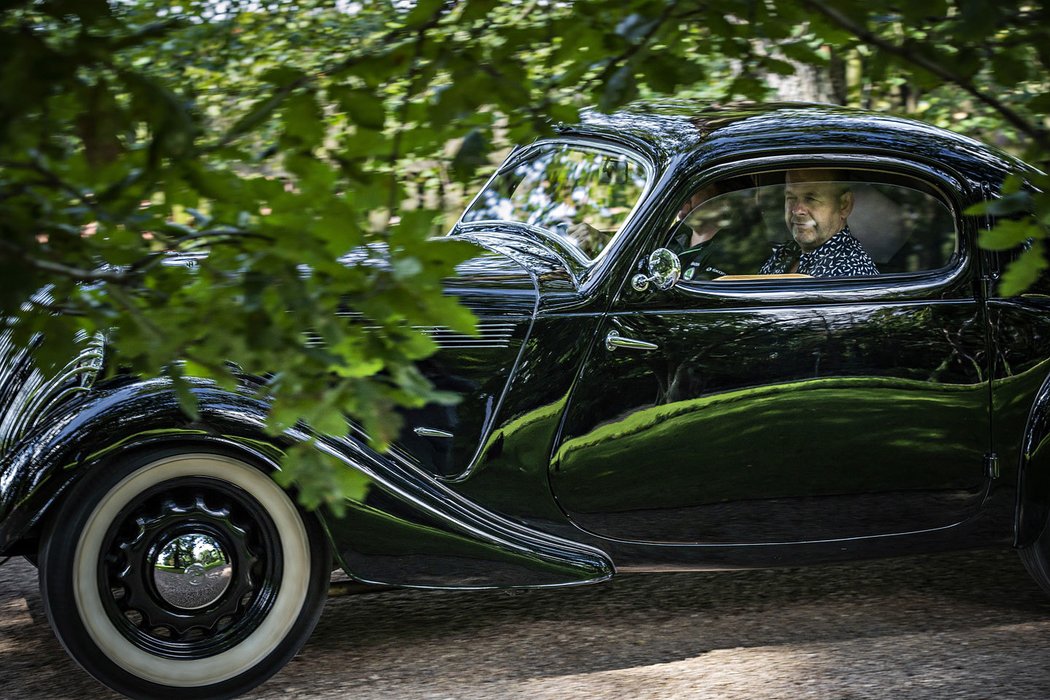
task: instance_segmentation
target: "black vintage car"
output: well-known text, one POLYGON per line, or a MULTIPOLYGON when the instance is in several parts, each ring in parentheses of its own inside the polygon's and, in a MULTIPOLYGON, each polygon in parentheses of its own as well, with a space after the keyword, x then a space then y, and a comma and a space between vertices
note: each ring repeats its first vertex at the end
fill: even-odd
POLYGON ((442 349, 424 367, 437 386, 461 394, 462 403, 415 411, 392 451, 378 455, 356 434, 321 437, 316 447, 369 478, 370 489, 342 518, 304 512, 270 477, 287 445, 308 436, 297 428, 276 443, 263 431, 265 407, 250 395, 197 384, 203 417, 191 423, 163 380, 93 381, 105 349, 91 343, 63 369, 43 370, 29 349, 0 345, 0 551, 38 562, 43 600, 59 640, 89 673, 120 692, 139 697, 227 697, 260 684, 294 655, 314 628, 334 565, 361 583, 441 588, 562 586, 598 582, 623 572, 795 565, 958 548, 1013 545, 1044 589, 1050 585, 1050 282, 1045 278, 1019 297, 1001 298, 996 281, 1014 254, 979 249, 979 234, 995 222, 965 211, 996 194, 1007 174, 1031 175, 1030 167, 964 137, 912 121, 834 108, 796 105, 708 110, 662 102, 607 115, 593 113, 549 138, 515 150, 449 233, 475 242, 482 251, 448 286, 480 319, 480 336, 428 328, 442 349))

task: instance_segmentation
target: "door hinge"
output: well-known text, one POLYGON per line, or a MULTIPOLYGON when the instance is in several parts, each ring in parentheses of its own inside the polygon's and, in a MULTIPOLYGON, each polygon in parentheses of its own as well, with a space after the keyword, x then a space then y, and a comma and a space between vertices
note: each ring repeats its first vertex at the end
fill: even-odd
POLYGON ((999 478, 1000 474, 999 458, 996 452, 992 452, 990 453, 986 453, 984 457, 986 476, 991 479, 999 478))

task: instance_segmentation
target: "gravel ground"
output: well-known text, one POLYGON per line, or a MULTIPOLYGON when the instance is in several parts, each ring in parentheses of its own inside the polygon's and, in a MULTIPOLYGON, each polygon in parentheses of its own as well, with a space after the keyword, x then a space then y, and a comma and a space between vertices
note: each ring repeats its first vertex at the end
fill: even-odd
MULTIPOLYGON (((442 592, 392 591, 330 599, 314 637, 292 663, 249 697, 258 698, 470 699, 657 698, 997 698, 1050 698, 1050 602, 1024 572, 1013 551, 950 554, 847 565, 760 571, 625 576, 602 586, 514 592, 442 592)), ((114 698, 70 661, 47 629, 32 567, 20 559, 0 568, 0 698, 114 698)))

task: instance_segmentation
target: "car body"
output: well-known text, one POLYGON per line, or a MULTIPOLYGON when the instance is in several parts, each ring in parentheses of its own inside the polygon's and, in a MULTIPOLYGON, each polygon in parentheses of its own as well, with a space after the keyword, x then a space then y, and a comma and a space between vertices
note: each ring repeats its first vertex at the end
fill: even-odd
POLYGON ((370 488, 342 517, 303 513, 269 478, 286 446, 311 436, 298 427, 276 442, 264 432, 266 407, 250 394, 196 383, 202 417, 191 423, 165 381, 129 379, 92 383, 102 350, 91 344, 62 371, 42 372, 24 349, 4 345, 0 551, 38 558, 45 604, 62 643, 94 676, 128 695, 153 697, 192 687, 199 697, 229 696, 260 683, 292 656, 310 633, 323 600, 331 558, 361 583, 441 588, 564 586, 604 581, 617 573, 795 565, 983 546, 1015 545, 1040 584, 1049 590, 1050 434, 1050 282, 1044 277, 1020 297, 999 297, 996 282, 1017 251, 992 252, 976 245, 993 220, 967 208, 994 197, 1006 176, 1030 174, 1029 166, 962 136, 909 120, 827 106, 778 105, 704 109, 685 102, 643 103, 615 114, 586 113, 581 123, 512 152, 449 235, 473 241, 481 251, 447 285, 480 319, 477 337, 428 328, 440 348, 422 367, 438 388, 458 392, 461 403, 406 412, 406 428, 388 454, 375 453, 359 434, 319 437, 315 447, 369 478, 370 488), (815 176, 849 212, 851 230, 880 274, 815 276, 764 272, 773 246, 790 245, 789 225, 810 220, 784 206, 802 171, 815 176), (680 264, 712 240, 721 258, 680 264), (233 581, 198 600, 192 596, 224 577, 233 581), (715 237, 691 246, 705 226, 715 237))

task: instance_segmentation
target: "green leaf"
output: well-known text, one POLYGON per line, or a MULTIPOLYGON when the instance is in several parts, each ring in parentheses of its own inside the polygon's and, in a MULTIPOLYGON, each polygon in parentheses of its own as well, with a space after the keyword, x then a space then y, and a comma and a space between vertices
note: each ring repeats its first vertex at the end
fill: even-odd
MULTIPOLYGON (((987 214, 997 217, 1008 217, 1018 214, 1024 214, 1033 212, 1033 203, 1031 195, 1026 191, 1014 191, 997 199, 990 200, 971 206, 964 212, 968 215, 976 215, 987 214)), ((1002 189, 1013 188, 1013 183, 1005 182, 1002 189)))
POLYGON ((51 0, 43 4, 43 10, 56 17, 72 14, 78 15, 85 25, 91 26, 101 19, 110 16, 110 11, 109 3, 105 0, 51 0))
POLYGON ((1031 247, 1023 252, 1017 259, 1010 263, 1003 275, 999 286, 1000 294, 1004 296, 1013 296, 1022 293, 1038 280, 1041 274, 1049 268, 1050 264, 1047 260, 1046 250, 1043 241, 1035 241, 1031 247))
POLYGON ((994 55, 991 60, 993 74, 997 82, 1003 86, 1013 86, 1029 78, 1028 62, 1023 57, 1010 52, 1001 52, 994 55))
MULTIPOLYGON (((998 14, 995 3, 991 3, 975 1, 958 2, 956 10, 960 12, 956 25, 956 34, 961 41, 982 40, 988 36, 990 30, 998 25, 998 14)), ((923 3, 915 3, 917 7, 923 3)))
POLYGON ((434 319, 454 330, 473 335, 477 333, 477 320, 473 313, 463 305, 454 297, 438 295, 430 298, 427 305, 434 319))
POLYGON ((322 505, 327 505, 338 518, 344 515, 347 502, 364 503, 372 484, 367 476, 321 450, 314 440, 289 447, 281 461, 281 469, 272 476, 283 488, 295 488, 298 492, 298 499, 311 511, 322 505))
POLYGON ((347 113, 353 123, 364 128, 374 130, 381 130, 385 127, 386 117, 386 109, 383 98, 373 90, 355 89, 341 87, 331 91, 342 109, 347 113))
POLYGON ((285 134, 298 140, 303 148, 312 148, 319 145, 324 135, 324 125, 322 113, 314 94, 307 92, 300 92, 291 96, 284 104, 282 108, 282 115, 285 134))
POLYGON ((477 20, 484 20, 500 3, 496 0, 467 0, 462 6, 462 12, 460 16, 460 20, 467 23, 477 20))
POLYGON ((979 246, 984 249, 1001 251, 1015 248, 1031 238, 1042 237, 1041 229, 1031 220, 1020 221, 1016 220, 1000 220, 993 229, 981 233, 978 240, 979 246))
POLYGON ((1038 113, 1046 113, 1050 112, 1050 92, 1033 95, 1027 102, 1027 108, 1032 111, 1038 113))
POLYGON ((306 76, 302 70, 292 66, 286 65, 282 65, 271 68, 262 75, 262 80, 271 84, 277 87, 282 87, 290 85, 298 81, 304 80, 306 76))
POLYGON ((1020 192, 1024 183, 1023 178, 1015 174, 1011 174, 1005 178, 1001 188, 1001 195, 1012 195, 1020 192))
POLYGON ((362 242, 362 232, 354 218, 355 210, 344 201, 337 199, 333 199, 324 204, 320 209, 320 217, 311 227, 311 231, 326 241, 326 249, 334 257, 344 254, 362 242))
POLYGON ((742 74, 733 80, 726 90, 726 95, 731 99, 739 97, 752 100, 759 100, 763 98, 768 90, 765 81, 753 76, 745 74, 742 74))
POLYGON ((225 138, 229 140, 247 133, 255 129, 271 118, 276 110, 287 98, 286 94, 279 92, 259 102, 246 114, 239 119, 226 133, 225 138))
POLYGON ((445 4, 445 0, 417 0, 413 8, 408 14, 405 19, 405 25, 409 27, 416 27, 425 24, 435 18, 442 9, 445 4))
POLYGON ((822 53, 805 41, 794 41, 788 43, 778 44, 777 49, 786 57, 804 64, 818 66, 826 66, 829 62, 828 56, 822 53))
POLYGON ((930 17, 943 16, 947 9, 945 0, 924 0, 924 2, 918 3, 902 3, 894 7, 903 15, 903 19, 910 24, 917 25, 922 25, 926 23, 930 17))
POLYGON ((200 408, 198 398, 193 392, 183 373, 181 365, 175 363, 167 367, 167 373, 172 382, 172 386, 180 408, 184 414, 194 420, 200 420, 200 408))
POLYGON ((771 73, 782 76, 795 75, 795 66, 789 62, 769 57, 764 57, 761 61, 761 66, 771 73))
POLYGON ((654 52, 648 55, 642 60, 640 68, 647 84, 657 91, 670 94, 683 82, 682 75, 682 62, 680 58, 662 52, 658 53, 654 52))

